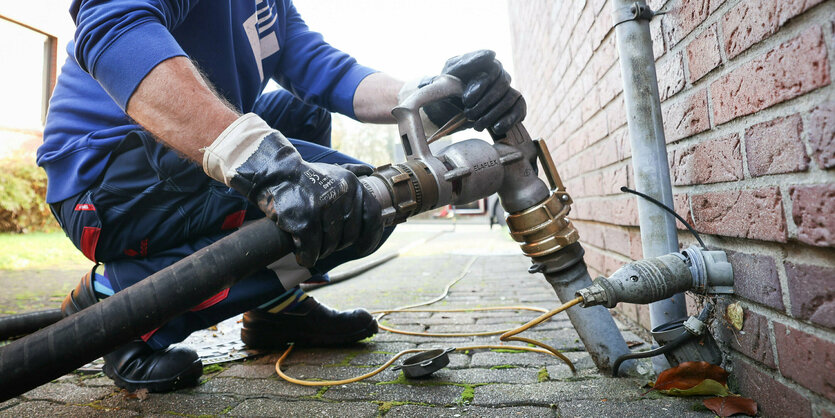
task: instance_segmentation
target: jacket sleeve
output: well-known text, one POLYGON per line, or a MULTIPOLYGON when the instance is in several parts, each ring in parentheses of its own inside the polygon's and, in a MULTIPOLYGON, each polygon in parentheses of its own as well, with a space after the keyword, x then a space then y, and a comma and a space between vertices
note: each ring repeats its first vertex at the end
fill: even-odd
POLYGON ((289 1, 285 3, 287 8, 285 45, 282 46, 283 52, 271 76, 282 86, 307 103, 311 103, 356 119, 353 107, 353 98, 357 87, 364 78, 377 71, 361 65, 352 57, 326 43, 320 33, 310 31, 293 5, 289 1))
POLYGON ((187 56, 169 32, 182 22, 197 1, 181 0, 75 0, 69 10, 76 24, 74 56, 81 68, 93 76, 123 110, 139 83, 156 65, 165 60, 177 56, 187 56))

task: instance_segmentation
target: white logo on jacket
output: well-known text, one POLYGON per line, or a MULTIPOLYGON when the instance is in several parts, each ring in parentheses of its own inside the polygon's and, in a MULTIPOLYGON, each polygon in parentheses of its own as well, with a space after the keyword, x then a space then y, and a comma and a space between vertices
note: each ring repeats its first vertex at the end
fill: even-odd
POLYGON ((243 22, 243 26, 255 58, 262 82, 265 78, 262 66, 262 60, 278 52, 279 46, 277 38, 274 29, 275 23, 277 19, 277 15, 274 2, 266 0, 255 0, 256 4, 256 12, 243 22))

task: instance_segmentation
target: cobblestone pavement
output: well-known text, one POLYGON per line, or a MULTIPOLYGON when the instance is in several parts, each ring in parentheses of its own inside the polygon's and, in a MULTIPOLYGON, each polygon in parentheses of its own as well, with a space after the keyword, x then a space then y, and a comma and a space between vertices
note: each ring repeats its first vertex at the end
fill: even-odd
MULTIPOLYGON (((293 385, 279 378, 274 369, 277 353, 207 368, 203 382, 198 387, 169 394, 129 394, 116 388, 107 377, 70 374, 0 405, 0 416, 99 416, 166 415, 211 416, 215 415, 304 417, 311 416, 405 417, 514 416, 533 417, 580 416, 587 417, 614 416, 711 416, 696 398, 672 398, 646 392, 647 379, 604 377, 597 372, 564 313, 522 335, 538 339, 563 351, 578 367, 575 375, 556 357, 510 349, 450 353, 450 364, 427 379, 409 381, 399 372, 388 370, 365 381, 347 385, 317 388, 293 385)), ((351 280, 312 291, 318 300, 338 308, 366 307, 370 310, 394 307, 426 300, 438 295, 449 281, 459 276, 471 259, 475 260, 465 278, 451 289, 449 297, 434 307, 479 307, 521 304, 552 308, 559 304, 552 290, 543 278, 526 273, 530 263, 502 230, 489 230, 483 225, 459 225, 454 233, 436 234, 442 229, 450 229, 450 225, 405 224, 396 233, 391 245, 434 236, 431 240, 396 259, 351 280)), ((355 346, 329 349, 298 349, 285 363, 285 373, 296 378, 333 380, 361 375, 387 360, 391 354, 409 348, 460 346, 496 342, 496 337, 430 338, 381 333, 355 346)), ((480 331, 515 327, 533 318, 536 313, 511 311, 457 313, 398 313, 384 318, 382 323, 402 329, 436 332, 480 331)), ((640 344, 640 338, 623 327, 626 340, 640 344)))

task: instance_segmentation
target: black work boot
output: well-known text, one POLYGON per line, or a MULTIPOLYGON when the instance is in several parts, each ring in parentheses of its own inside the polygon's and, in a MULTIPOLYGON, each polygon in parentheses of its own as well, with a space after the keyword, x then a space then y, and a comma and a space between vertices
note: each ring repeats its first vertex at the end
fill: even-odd
POLYGON ((241 335, 242 341, 251 348, 282 349, 290 342, 304 346, 331 346, 351 344, 375 334, 378 330, 377 322, 370 313, 363 309, 357 309, 350 311, 337 311, 317 302, 314 298, 308 297, 291 310, 275 313, 259 310, 248 311, 244 314, 241 335))
MULTIPOLYGON (((133 391, 145 389, 151 392, 165 392, 196 385, 202 373, 202 363, 194 350, 186 347, 170 347, 160 350, 155 350, 139 338, 120 347, 103 357, 105 362, 103 370, 106 375, 111 378, 118 387, 133 391)), ((76 289, 71 292, 62 303, 61 309, 64 316, 68 316, 96 303, 97 299, 93 287, 94 268, 85 274, 76 289)))

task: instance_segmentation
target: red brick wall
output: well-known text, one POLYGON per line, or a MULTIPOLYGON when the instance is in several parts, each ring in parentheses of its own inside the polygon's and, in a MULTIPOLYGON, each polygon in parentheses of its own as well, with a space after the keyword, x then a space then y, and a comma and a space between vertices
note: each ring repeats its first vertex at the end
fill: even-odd
MULTIPOLYGON (((739 391, 758 400, 767 416, 832 416, 835 412, 835 174, 835 88, 832 84, 835 49, 835 2, 815 0, 650 0, 651 8, 669 12, 652 20, 651 25, 676 209, 702 233, 709 246, 728 250, 736 274, 735 295, 720 304, 739 302, 746 313, 743 331, 732 330, 724 319, 718 318, 719 338, 728 350, 728 368, 733 368, 739 391)), ((612 0, 576 0, 554 1, 510 0, 516 85, 528 100, 529 115, 526 124, 532 135, 547 139, 562 176, 576 203, 572 213, 594 274, 609 274, 627 261, 642 257, 635 198, 619 192, 620 185, 634 185, 622 91, 622 83, 611 16, 612 0)), ((620 313, 645 327, 650 326, 647 306, 619 306, 620 313)), ((682 230, 678 236, 683 245, 691 245, 694 239, 682 230)))

